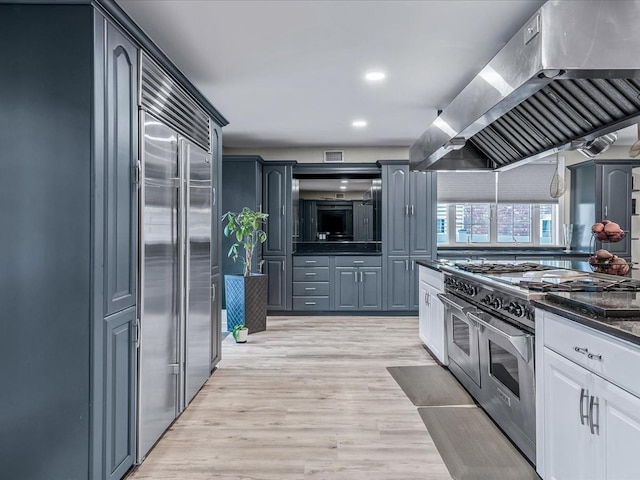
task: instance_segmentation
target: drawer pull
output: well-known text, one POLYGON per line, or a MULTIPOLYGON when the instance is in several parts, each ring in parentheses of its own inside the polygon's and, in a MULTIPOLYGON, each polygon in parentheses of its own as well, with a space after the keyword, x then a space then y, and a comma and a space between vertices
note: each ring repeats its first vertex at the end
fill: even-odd
POLYGON ((586 348, 579 347, 575 346, 574 348, 574 352, 575 351, 582 354, 587 355, 589 354, 588 349, 586 348))
POLYGON ((313 260, 306 260, 305 263, 312 264, 314 264, 318 262, 314 260, 313 260))
POLYGON ((305 305, 316 305, 316 302, 305 302, 305 305))
POLYGON ((362 264, 365 262, 362 260, 354 260, 353 263, 356 264, 362 264))
POLYGON ((311 272, 307 272, 306 271, 305 276, 314 276, 317 274, 312 272, 311 272))
POLYGON ((599 361, 602 361, 602 355, 598 354, 588 353, 587 355, 589 359, 595 359, 599 361))
POLYGON ((317 289, 314 287, 305 287, 305 291, 314 291, 317 289))

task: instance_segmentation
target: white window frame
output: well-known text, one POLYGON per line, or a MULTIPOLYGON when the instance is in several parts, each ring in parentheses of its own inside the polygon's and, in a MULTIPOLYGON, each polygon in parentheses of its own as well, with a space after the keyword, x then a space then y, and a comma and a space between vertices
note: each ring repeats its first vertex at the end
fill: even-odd
MULTIPOLYGON (((551 248, 565 246, 561 244, 561 236, 563 212, 562 201, 555 205, 555 217, 553 221, 554 228, 553 232, 554 242, 548 244, 539 242, 541 233, 540 226, 540 204, 532 203, 531 216, 531 230, 532 242, 497 242, 497 204, 488 202, 459 202, 457 203, 447 203, 446 235, 447 243, 437 243, 437 247, 456 246, 472 245, 483 246, 519 247, 526 246, 547 247, 551 248), (456 223, 456 205, 465 203, 490 204, 490 242, 475 242, 471 239, 466 242, 457 242, 455 229, 456 223)), ((502 202, 505 204, 512 204, 512 202, 502 202)))

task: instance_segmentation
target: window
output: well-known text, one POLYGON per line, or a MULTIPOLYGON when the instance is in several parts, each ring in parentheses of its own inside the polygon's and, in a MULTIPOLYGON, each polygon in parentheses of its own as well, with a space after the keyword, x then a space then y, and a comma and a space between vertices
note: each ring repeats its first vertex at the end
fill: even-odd
POLYGON ((475 242, 490 242, 490 204, 482 204, 456 204, 455 209, 456 241, 460 243, 475 242))
POLYGON ((558 204, 481 203, 442 203, 437 205, 436 228, 437 244, 442 245, 451 245, 473 243, 482 243, 492 245, 518 244, 539 245, 559 245, 558 230, 558 204), (454 224, 455 228, 450 230, 449 226, 454 224))

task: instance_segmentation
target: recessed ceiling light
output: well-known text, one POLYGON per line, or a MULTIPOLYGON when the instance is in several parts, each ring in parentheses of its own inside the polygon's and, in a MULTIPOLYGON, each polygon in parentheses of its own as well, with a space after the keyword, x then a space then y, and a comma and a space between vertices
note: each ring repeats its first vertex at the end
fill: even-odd
POLYGON ((347 187, 343 185, 344 186, 340 186, 341 191, 342 190, 346 190, 347 187))
POLYGON ((367 124, 367 122, 363 120, 357 120, 352 122, 352 126, 357 128, 361 128, 366 126, 367 124))
POLYGON ((346 184, 348 183, 348 180, 341 180, 341 183, 346 184))
POLYGON ((385 73, 381 72, 370 72, 365 75, 366 80, 371 81, 378 81, 382 80, 386 77, 385 73))

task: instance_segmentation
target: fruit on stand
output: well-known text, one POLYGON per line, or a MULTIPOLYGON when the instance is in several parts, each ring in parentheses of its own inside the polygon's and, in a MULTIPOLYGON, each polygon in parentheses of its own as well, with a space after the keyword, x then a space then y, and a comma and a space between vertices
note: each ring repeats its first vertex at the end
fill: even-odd
POLYGON ((591 230, 593 234, 597 239, 601 241, 614 242, 619 242, 625 236, 625 232, 621 229, 620 225, 614 222, 607 220, 603 220, 602 222, 598 222, 592 225, 591 230))
POLYGON ((606 250, 600 249, 592 256, 588 260, 595 272, 600 273, 605 273, 611 275, 626 275, 629 271, 630 267, 626 260, 612 254, 606 250))

